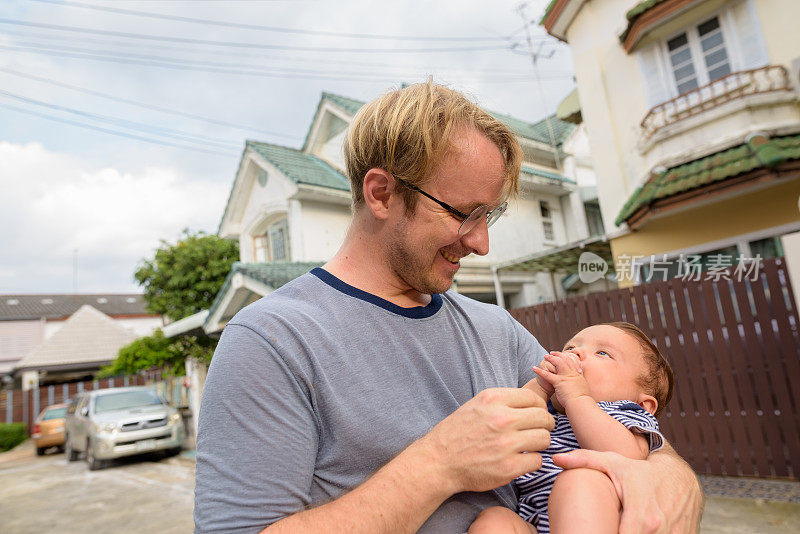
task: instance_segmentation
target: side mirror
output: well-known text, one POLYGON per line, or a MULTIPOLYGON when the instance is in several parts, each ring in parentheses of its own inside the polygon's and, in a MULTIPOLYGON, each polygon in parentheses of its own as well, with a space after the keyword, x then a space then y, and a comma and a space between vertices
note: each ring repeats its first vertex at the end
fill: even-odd
POLYGON ((87 416, 88 416, 89 411, 88 406, 86 406, 82 408, 80 412, 82 416, 86 417, 87 416))

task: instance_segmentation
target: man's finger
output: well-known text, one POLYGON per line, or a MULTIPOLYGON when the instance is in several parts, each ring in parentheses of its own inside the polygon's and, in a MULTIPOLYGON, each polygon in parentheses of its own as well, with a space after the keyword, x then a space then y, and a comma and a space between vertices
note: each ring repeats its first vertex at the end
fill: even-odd
POLYGON ((553 417, 546 409, 540 408, 520 408, 515 412, 518 416, 518 423, 513 427, 517 430, 542 429, 548 431, 552 431, 555 425, 555 421, 553 417))
POLYGON ((553 460, 556 465, 564 469, 587 468, 598 470, 610 475, 611 466, 609 462, 614 460, 606 454, 584 449, 580 449, 567 453, 561 453, 553 455, 553 460))
POLYGON ((513 408, 545 407, 545 401, 532 391, 524 388, 490 388, 479 393, 473 400, 481 398, 481 402, 496 403, 500 403, 513 408))

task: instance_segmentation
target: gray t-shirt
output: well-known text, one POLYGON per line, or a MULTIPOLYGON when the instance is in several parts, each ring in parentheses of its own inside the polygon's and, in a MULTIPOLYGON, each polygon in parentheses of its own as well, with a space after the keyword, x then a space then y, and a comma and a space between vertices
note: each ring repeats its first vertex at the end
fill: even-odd
MULTIPOLYGON (((451 291, 433 297, 428 306, 405 309, 348 285, 322 269, 315 269, 237 313, 225 328, 211 364, 202 397, 198 437, 194 519, 197 532, 254 532, 307 506, 333 499, 362 482, 407 446, 486 387, 519 387, 535 376, 531 368, 540 362, 545 351, 532 335, 501 308, 470 299, 451 291)), ((516 496, 511 484, 489 492, 456 494, 443 504, 423 526, 420 532, 464 532, 480 510, 496 504, 516 508, 516 496)))

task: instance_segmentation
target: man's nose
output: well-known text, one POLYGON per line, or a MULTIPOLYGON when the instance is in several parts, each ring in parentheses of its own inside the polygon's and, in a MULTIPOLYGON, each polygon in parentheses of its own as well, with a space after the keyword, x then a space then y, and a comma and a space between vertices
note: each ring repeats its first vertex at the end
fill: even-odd
POLYGON ((481 256, 488 254, 489 250, 489 238, 487 222, 486 222, 485 218, 477 224, 468 232, 461 237, 461 242, 475 254, 481 256))

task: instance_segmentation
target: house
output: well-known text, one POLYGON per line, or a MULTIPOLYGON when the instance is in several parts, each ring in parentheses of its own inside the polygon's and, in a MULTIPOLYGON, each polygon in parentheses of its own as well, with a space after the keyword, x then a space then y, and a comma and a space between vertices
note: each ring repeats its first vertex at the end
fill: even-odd
MULTIPOLYGON (((221 237, 239 240, 241 261, 235 265, 216 300, 202 319, 198 316, 167 330, 167 334, 201 326, 206 333, 218 333, 238 310, 288 281, 327 261, 339 249, 351 218, 349 181, 344 174, 342 146, 347 126, 364 103, 325 92, 319 102, 303 146, 299 149, 247 140, 218 232, 221 237)), ((496 273, 492 266, 528 253, 588 237, 590 232, 582 186, 594 186, 592 171, 585 158, 577 161, 564 149, 585 139, 582 130, 553 116, 533 124, 505 115, 493 114, 516 133, 524 151, 524 161, 520 178, 521 194, 492 229, 492 247, 488 256, 465 258, 453 284, 459 292, 487 302, 504 301, 511 306, 520 306, 551 298, 553 287, 549 276, 526 272, 496 273), (501 281, 503 290, 498 299, 495 289, 501 281)), ((590 199, 588 212, 593 213, 590 199)))
POLYGON ((25 390, 47 385, 94 378, 101 367, 109 364, 117 357, 119 350, 139 337, 136 333, 120 324, 90 305, 84 304, 64 322, 58 330, 22 358, 14 365, 13 374, 25 390))
POLYGON ((730 265, 757 256, 765 258, 783 255, 783 236, 800 230, 800 45, 795 21, 800 20, 800 4, 795 0, 615 0, 552 0, 541 22, 550 34, 568 43, 574 59, 580 110, 586 128, 597 175, 597 194, 621 286, 652 279, 655 272, 667 277, 686 274, 687 259, 705 268, 722 261, 730 265))
POLYGON ((78 310, 87 305, 102 313, 119 326, 131 332, 137 337, 149 335, 163 324, 160 315, 149 313, 145 307, 145 303, 141 294, 0 294, 0 376, 7 385, 13 383, 12 372, 19 361, 57 333, 78 310))

